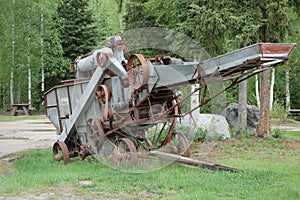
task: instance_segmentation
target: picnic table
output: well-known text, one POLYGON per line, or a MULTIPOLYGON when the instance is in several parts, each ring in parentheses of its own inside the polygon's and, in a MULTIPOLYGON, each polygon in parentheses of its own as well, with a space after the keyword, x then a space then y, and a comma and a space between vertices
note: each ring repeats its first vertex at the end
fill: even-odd
POLYGON ((17 116, 19 112, 20 113, 25 113, 27 115, 31 115, 31 113, 32 109, 30 109, 29 104, 13 104, 12 107, 11 115, 13 116, 17 116))
POLYGON ((300 109, 290 109, 289 112, 289 116, 294 117, 300 117, 300 109))

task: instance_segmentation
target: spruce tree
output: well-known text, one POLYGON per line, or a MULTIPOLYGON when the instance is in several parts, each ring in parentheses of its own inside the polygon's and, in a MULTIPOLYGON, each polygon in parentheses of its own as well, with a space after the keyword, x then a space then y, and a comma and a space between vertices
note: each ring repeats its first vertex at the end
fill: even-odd
POLYGON ((125 6, 126 12, 124 19, 126 25, 125 26, 125 30, 127 30, 144 27, 148 27, 155 26, 155 19, 153 15, 146 10, 146 5, 149 0, 132 0, 127 2, 126 2, 125 6))
POLYGON ((96 46, 97 40, 97 30, 92 17, 92 12, 88 8, 88 0, 63 0, 62 3, 58 9, 59 16, 62 21, 63 28, 61 31, 61 37, 62 45, 64 52, 64 56, 72 61, 78 56, 89 52, 96 46))

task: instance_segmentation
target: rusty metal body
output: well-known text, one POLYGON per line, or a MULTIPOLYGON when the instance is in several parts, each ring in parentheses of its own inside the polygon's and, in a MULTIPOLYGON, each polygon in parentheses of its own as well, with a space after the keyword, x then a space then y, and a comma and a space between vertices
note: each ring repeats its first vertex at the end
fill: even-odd
MULTIPOLYGON (((183 85, 187 85, 195 83, 200 83, 197 89, 205 93, 205 89, 216 74, 220 74, 222 80, 232 80, 232 85, 261 71, 284 63, 288 58, 295 44, 280 44, 260 43, 202 62, 184 62, 179 59, 168 57, 145 59, 141 54, 135 54, 129 57, 127 63, 124 62, 124 42, 119 38, 115 38, 116 43, 113 49, 106 47, 77 58, 73 67, 77 70, 77 79, 65 81, 46 92, 45 104, 47 111, 47 115, 56 128, 59 135, 58 141, 53 145, 53 151, 57 160, 61 159, 69 163, 69 157, 76 156, 83 159, 90 154, 96 154, 105 156, 114 154, 116 148, 120 149, 122 144, 127 147, 122 150, 130 152, 132 163, 136 160, 134 154, 141 149, 150 152, 155 151, 168 146, 175 136, 179 139, 182 147, 172 148, 171 153, 189 157, 189 144, 185 135, 174 131, 177 119, 182 117, 181 104, 186 100, 181 98, 177 93, 183 85), (155 133, 149 137, 150 130, 155 133)), ((199 106, 206 103, 211 99, 205 99, 199 106)))

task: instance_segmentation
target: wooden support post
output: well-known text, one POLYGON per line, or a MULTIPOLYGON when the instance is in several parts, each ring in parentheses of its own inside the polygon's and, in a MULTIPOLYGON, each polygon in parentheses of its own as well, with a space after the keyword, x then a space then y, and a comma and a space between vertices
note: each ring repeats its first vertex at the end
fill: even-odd
POLYGON ((238 104, 238 121, 239 127, 237 131, 239 134, 244 133, 247 131, 247 80, 245 80, 239 83, 238 104))
POLYGON ((257 128, 256 133, 259 137, 269 136, 271 131, 270 124, 270 70, 266 70, 261 73, 261 89, 260 96, 261 94, 260 111, 260 121, 257 128))

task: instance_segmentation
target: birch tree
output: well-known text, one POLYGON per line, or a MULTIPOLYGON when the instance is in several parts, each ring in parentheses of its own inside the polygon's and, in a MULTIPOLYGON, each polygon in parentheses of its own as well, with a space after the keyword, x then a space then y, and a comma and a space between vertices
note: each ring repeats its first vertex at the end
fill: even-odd
MULTIPOLYGON (((18 87, 17 92, 17 103, 20 104, 21 102, 21 95, 22 87, 21 89, 22 79, 23 79, 22 76, 23 72, 22 74, 24 63, 22 62, 20 63, 19 64, 19 69, 18 80, 17 80, 18 82, 17 89, 18 87)), ((20 51, 19 54, 19 59, 22 60, 23 60, 23 51, 20 51)), ((23 46, 23 42, 21 39, 20 44, 21 48, 23 46)))
POLYGON ((285 73, 286 85, 286 89, 285 87, 286 91, 286 103, 285 107, 286 105, 286 110, 289 112, 291 108, 290 105, 290 89, 289 84, 290 82, 289 78, 290 80, 289 75, 289 69, 287 69, 285 73))
POLYGON ((41 4, 40 17, 40 35, 41 55, 41 88, 42 98, 44 98, 44 93, 45 89, 44 82, 45 75, 44 74, 44 0, 41 0, 41 4))
POLYGON ((31 106, 31 78, 32 80, 31 74, 32 76, 31 71, 31 53, 30 49, 31 39, 31 35, 30 31, 31 27, 30 22, 31 24, 31 7, 30 0, 28 0, 28 47, 27 51, 28 61, 27 66, 28 64, 28 103, 30 108, 31 106))
POLYGON ((14 75, 15 57, 14 58, 15 50, 15 0, 12 0, 12 32, 12 44, 11 57, 12 61, 11 63, 10 80, 10 100, 12 106, 14 103, 14 75))
POLYGON ((274 99, 274 91, 275 77, 275 70, 274 67, 271 71, 271 76, 270 91, 270 110, 272 110, 273 103, 274 99))
POLYGON ((257 73, 255 76, 255 92, 256 100, 258 108, 260 108, 260 96, 259 92, 260 88, 259 85, 260 87, 259 80, 259 76, 257 73))

